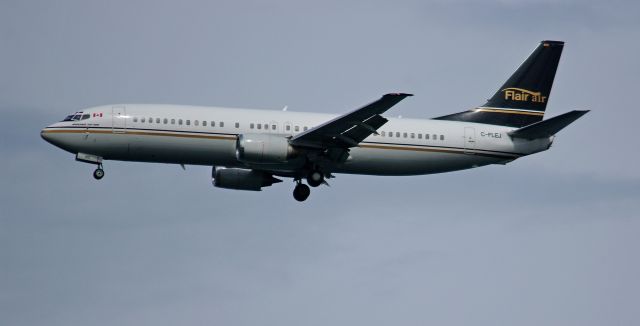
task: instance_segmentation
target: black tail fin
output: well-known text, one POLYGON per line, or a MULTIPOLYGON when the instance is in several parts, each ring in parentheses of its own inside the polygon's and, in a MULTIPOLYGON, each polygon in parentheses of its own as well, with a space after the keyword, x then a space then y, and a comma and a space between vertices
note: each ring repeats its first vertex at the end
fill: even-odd
POLYGON ((484 105, 471 110, 436 118, 435 119, 473 122, 517 127, 521 127, 542 121, 564 44, 560 41, 543 41, 504 84, 484 105))

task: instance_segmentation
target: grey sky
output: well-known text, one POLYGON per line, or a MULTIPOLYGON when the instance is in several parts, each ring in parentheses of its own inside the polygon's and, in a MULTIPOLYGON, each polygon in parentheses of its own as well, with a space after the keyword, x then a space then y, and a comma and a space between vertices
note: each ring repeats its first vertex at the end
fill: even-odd
POLYGON ((640 84, 639 5, 633 1, 353 1, 304 2, 300 1, 226 1, 4 1, 0 5, 0 185, 0 325, 128 325, 151 324, 295 325, 360 324, 383 325, 633 325, 639 323, 640 173, 638 169, 636 89, 640 84), (562 132, 551 150, 509 164, 440 175, 394 178, 338 175, 330 187, 316 189, 303 205, 291 199, 292 183, 283 182, 256 194, 211 188, 209 168, 114 162, 106 162, 106 177, 98 183, 91 178, 92 167, 40 140, 39 130, 78 108, 111 103, 171 103, 266 108, 343 113, 393 90, 415 93, 388 114, 427 118, 463 110, 484 102, 543 38, 567 41, 547 111, 550 117, 575 108, 593 111, 562 132))

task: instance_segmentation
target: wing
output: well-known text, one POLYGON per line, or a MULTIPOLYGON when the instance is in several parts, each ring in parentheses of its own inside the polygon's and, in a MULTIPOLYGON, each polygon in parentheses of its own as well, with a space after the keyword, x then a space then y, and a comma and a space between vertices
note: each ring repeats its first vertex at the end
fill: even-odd
POLYGON ((318 148, 333 148, 337 147, 346 149, 357 146, 359 143, 372 134, 377 134, 376 130, 386 123, 388 120, 380 115, 408 96, 412 96, 412 94, 397 93, 387 94, 378 100, 363 107, 319 125, 297 135, 290 140, 290 145, 318 148))

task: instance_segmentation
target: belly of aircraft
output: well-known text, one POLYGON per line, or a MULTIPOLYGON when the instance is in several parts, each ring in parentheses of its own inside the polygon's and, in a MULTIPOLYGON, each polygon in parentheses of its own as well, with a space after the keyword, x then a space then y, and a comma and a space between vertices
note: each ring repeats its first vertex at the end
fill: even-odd
POLYGON ((352 149, 350 159, 346 162, 336 167, 335 172, 339 173, 360 174, 385 175, 391 176, 431 174, 467 169, 497 163, 499 159, 471 154, 466 154, 460 151, 444 151, 417 149, 416 150, 404 149, 376 148, 363 148, 361 147, 352 149))

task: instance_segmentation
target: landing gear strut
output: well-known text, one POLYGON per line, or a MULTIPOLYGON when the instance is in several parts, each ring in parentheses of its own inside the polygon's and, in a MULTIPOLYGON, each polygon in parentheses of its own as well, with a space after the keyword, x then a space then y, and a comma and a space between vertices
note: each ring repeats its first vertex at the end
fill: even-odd
POLYGON ((304 201, 309 197, 310 193, 310 188, 299 180, 297 180, 297 183, 294 189, 293 194, 294 198, 298 201, 300 202, 304 201))
POLYGON ((99 180, 103 178, 104 176, 104 171, 102 168, 102 164, 99 164, 97 168, 96 169, 93 173, 93 177, 97 180, 99 180))
POLYGON ((316 170, 311 170, 307 176, 307 183, 312 187, 317 187, 323 183, 324 181, 324 176, 320 171, 316 170))

